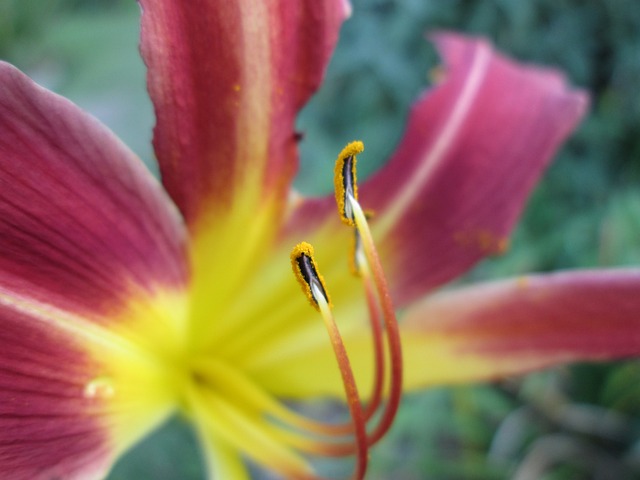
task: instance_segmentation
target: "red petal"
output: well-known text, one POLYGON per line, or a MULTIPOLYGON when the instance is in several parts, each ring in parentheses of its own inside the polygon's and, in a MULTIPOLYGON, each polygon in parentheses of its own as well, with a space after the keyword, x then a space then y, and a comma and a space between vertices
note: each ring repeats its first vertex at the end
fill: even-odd
POLYGON ((85 386, 95 375, 96 366, 85 350, 66 335, 29 315, 0 304, 0 413, 0 474, 2 478, 47 480, 55 478, 74 479, 102 478, 111 461, 111 447, 108 433, 102 424, 101 404, 98 400, 84 395, 85 386))
POLYGON ((79 313, 105 313, 116 308, 139 290, 150 292, 159 287, 175 287, 187 284, 184 248, 186 233, 174 206, 141 162, 104 127, 69 102, 39 87, 12 66, 0 62, 0 286, 23 296, 79 313))
POLYGON ((282 203, 297 165, 297 151, 293 118, 318 86, 337 38, 338 28, 349 11, 346 0, 259 1, 255 0, 176 1, 140 0, 143 10, 141 51, 148 68, 148 83, 157 118, 154 134, 154 144, 165 186, 191 225, 201 213, 211 207, 210 201, 220 209, 227 207, 236 196, 247 195, 256 206, 267 199, 282 203))
POLYGON ((406 385, 410 388, 419 388, 427 385, 484 380, 579 360, 607 360, 640 355, 640 270, 594 270, 530 276, 517 279, 494 282, 437 294, 407 310, 402 326, 404 335, 403 344, 406 360, 406 385))
MULTIPOLYGON (((452 34, 438 34, 434 38, 447 66, 444 81, 430 90, 414 105, 406 132, 397 151, 386 165, 360 188, 359 198, 364 207, 375 212, 372 227, 397 305, 403 305, 459 275, 487 254, 503 252, 509 243, 507 237, 521 212, 528 195, 555 152, 583 116, 587 105, 585 92, 569 90, 562 75, 555 71, 517 64, 494 51, 486 41, 452 34)), ((339 228, 333 198, 302 201, 289 224, 289 230, 296 232, 313 229, 327 221, 339 228)))
POLYGON ((360 197, 365 205, 380 213, 375 222, 381 250, 388 262, 397 303, 406 303, 434 287, 455 278, 487 254, 503 252, 507 245, 507 237, 520 214, 529 193, 555 152, 583 116, 587 105, 585 92, 569 90, 562 75, 554 71, 516 64, 495 52, 486 41, 441 33, 434 38, 446 64, 446 80, 427 94, 414 106, 404 138, 390 162, 361 188, 360 197))

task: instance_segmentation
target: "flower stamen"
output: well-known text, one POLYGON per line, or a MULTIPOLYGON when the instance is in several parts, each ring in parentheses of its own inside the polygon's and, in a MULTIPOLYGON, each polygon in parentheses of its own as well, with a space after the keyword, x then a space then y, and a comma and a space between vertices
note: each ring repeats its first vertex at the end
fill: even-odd
POLYGON ((348 196, 347 200, 350 204, 353 213, 356 228, 360 236, 366 260, 361 266, 368 266, 360 270, 365 285, 370 284, 372 279, 382 311, 386 334, 391 367, 389 397, 379 424, 369 437, 370 444, 374 444, 387 432, 391 425, 399 407, 402 390, 402 354, 399 330, 391 298, 386 280, 367 220, 366 215, 357 200, 352 196, 348 196))
MULTIPOLYGON (((313 255, 313 248, 310 244, 303 242, 295 246, 291 254, 291 261, 295 276, 299 281, 304 292, 321 315, 328 333, 341 374, 352 422, 352 427, 356 444, 356 468, 353 478, 358 479, 364 478, 368 462, 368 442, 366 428, 366 422, 355 378, 345 346, 331 310, 323 280, 319 274, 313 255)), ((333 450, 331 445, 327 445, 326 453, 331 455, 333 450)))
POLYGON ((377 299, 368 266, 365 263, 360 266, 360 275, 363 281, 369 313, 369 319, 372 332, 374 355, 374 381, 372 389, 371 398, 366 409, 367 420, 374 414, 381 402, 385 375, 385 356, 383 342, 384 333, 382 327, 377 299))
POLYGON ((372 282, 375 288, 383 316, 391 365, 389 398, 379 424, 369 437, 369 445, 375 444, 388 431, 398 410, 402 389, 402 356, 399 330, 387 283, 367 220, 367 215, 358 202, 356 176, 356 155, 364 151, 363 142, 356 141, 348 144, 338 156, 334 171, 334 181, 338 211, 343 222, 351 226, 355 226, 355 236, 353 252, 353 268, 362 278, 369 296, 372 282))
MULTIPOLYGON (((400 334, 388 286, 369 226, 368 219, 372 214, 364 212, 357 199, 356 167, 356 155, 364 150, 364 145, 357 141, 347 145, 339 155, 336 161, 334 182, 339 213, 343 223, 355 227, 351 262, 351 269, 355 275, 361 277, 365 288, 374 340, 375 372, 372 400, 366 412, 367 422, 379 406, 385 374, 385 363, 384 352, 381 345, 383 335, 378 318, 378 303, 381 309, 387 341, 390 365, 390 389, 387 401, 377 426, 367 436, 367 445, 371 446, 381 439, 389 429, 397 413, 401 399, 403 368, 400 334)), ((353 450, 347 445, 333 445, 332 451, 334 455, 344 455, 353 450)))
POLYGON ((352 142, 343 149, 336 162, 334 181, 339 214, 344 223, 354 228, 354 238, 350 263, 352 273, 361 279, 364 287, 373 339, 375 368, 371 399, 367 407, 363 408, 354 375, 344 343, 332 313, 331 304, 324 281, 315 262, 313 247, 304 241, 294 247, 291 254, 291 263, 294 274, 310 304, 321 314, 327 330, 341 374, 351 419, 350 423, 332 425, 313 420, 282 408, 269 408, 270 413, 282 423, 272 425, 273 433, 284 443, 301 451, 330 456, 357 455, 354 478, 363 479, 368 463, 368 449, 383 437, 390 427, 399 407, 402 387, 402 356, 399 331, 388 287, 368 223, 369 213, 365 213, 357 200, 356 155, 364 150, 363 142, 352 142), (390 374, 388 399, 383 407, 377 426, 367 433, 367 424, 377 412, 382 401, 385 378, 386 363, 384 343, 385 337, 390 363, 390 374), (307 438, 300 432, 283 429, 287 425, 302 430, 319 438, 307 438), (345 435, 353 435, 356 443, 339 440, 345 435))

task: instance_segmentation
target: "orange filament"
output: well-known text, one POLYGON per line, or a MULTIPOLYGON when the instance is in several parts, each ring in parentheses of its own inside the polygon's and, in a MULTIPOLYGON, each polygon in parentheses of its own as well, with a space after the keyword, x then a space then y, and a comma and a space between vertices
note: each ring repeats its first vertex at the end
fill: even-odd
MULTIPOLYGON (((363 281, 369 314, 369 319, 373 340, 374 362, 374 382, 371 394, 371 398, 364 411, 365 421, 369 421, 376 412, 381 402, 384 379, 384 356, 383 335, 376 296, 369 269, 366 264, 355 267, 363 281)), ((319 310, 318 303, 313 295, 311 286, 312 282, 310 277, 314 276, 317 280, 313 283, 320 284, 323 296, 328 297, 323 278, 317 270, 317 266, 313 257, 314 251, 312 246, 304 241, 295 246, 291 254, 291 261, 294 273, 310 303, 315 309, 319 310)), ((304 428, 320 435, 345 435, 353 432, 353 427, 351 422, 339 424, 327 424, 300 418, 294 420, 289 416, 288 421, 298 427, 304 428)), ((346 445, 338 451, 343 455, 349 455, 354 453, 356 449, 345 450, 346 445)), ((362 252, 356 248, 353 256, 358 256, 362 252)), ((358 265, 358 261, 354 261, 353 266, 358 265)))
MULTIPOLYGON (((355 437, 356 468, 352 478, 360 480, 364 477, 368 462, 368 442, 366 428, 366 422, 352 368, 341 336, 331 311, 326 290, 319 274, 313 255, 313 249, 309 244, 302 242, 294 247, 291 254, 291 261, 294 273, 304 292, 309 298, 313 306, 320 312, 329 335, 342 378, 346 397, 352 421, 351 428, 355 437)), ((307 447, 312 450, 331 455, 332 450, 328 444, 326 449, 318 443, 298 443, 298 448, 303 449, 307 447)))
POLYGON ((365 278, 364 282, 368 307, 370 314, 370 324, 373 335, 374 361, 375 363, 374 382, 371 395, 371 399, 365 411, 365 415, 368 421, 377 410, 382 398, 382 392, 384 381, 384 365, 385 363, 383 341, 383 333, 379 317, 377 303, 372 285, 369 278, 365 278))
MULTIPOLYGON (((264 426, 282 442, 300 451, 329 456, 356 455, 356 463, 353 479, 363 479, 368 461, 368 449, 383 437, 390 427, 398 411, 402 389, 402 356, 399 330, 386 280, 367 220, 371 216, 364 213, 357 199, 357 190, 355 166, 357 154, 363 152, 362 142, 353 142, 343 149, 337 160, 335 171, 336 198, 339 212, 343 222, 355 228, 355 238, 351 266, 352 272, 363 280, 373 340, 374 364, 374 379, 370 402, 363 408, 347 352, 332 313, 326 286, 313 257, 313 246, 303 242, 294 247, 290 258, 294 273, 310 303, 322 315, 340 371, 352 422, 331 425, 310 419, 282 406, 267 409, 277 423, 264 426), (386 359, 384 344, 385 337, 390 367, 388 399, 381 409, 385 381, 386 359), (367 431, 367 425, 376 416, 379 420, 377 425, 367 431), (353 436, 351 441, 347 441, 346 435, 353 436), (287 424, 297 430, 286 429, 287 424)), ((268 399, 272 407, 276 400, 268 399)))
POLYGON ((343 341, 328 304, 321 295, 318 289, 314 286, 314 294, 318 295, 318 301, 324 322, 328 332, 344 384, 347 401, 353 423, 353 427, 356 443, 356 452, 357 458, 356 469, 353 476, 356 480, 364 478, 368 462, 368 442, 366 428, 366 421, 363 412, 355 379, 343 341))
MULTIPOLYGON (((378 318, 377 303, 378 299, 382 310, 386 333, 391 367, 389 396, 377 426, 367 436, 367 445, 371 446, 378 442, 390 428, 399 407, 402 390, 402 359, 400 335, 385 277, 382 273, 382 268, 365 218, 361 208, 356 202, 353 206, 355 222, 362 236, 362 244, 366 261, 358 262, 367 297, 374 340, 375 370, 375 378, 371 402, 365 412, 365 422, 369 421, 377 410, 380 404, 384 379, 384 353, 382 347, 382 332, 378 318)), ((316 444, 308 450, 316 449, 325 455, 336 456, 345 456, 354 454, 357 450, 353 444, 343 443, 316 444)), ((325 425, 320 429, 311 428, 317 433, 334 434, 342 434, 350 431, 350 425, 325 425)))
POLYGON ((387 336, 391 367, 391 383, 389 397, 387 404, 379 424, 369 437, 370 441, 374 443, 381 439, 391 426, 399 407, 402 391, 402 376, 403 372, 402 361, 402 353, 399 329, 387 283, 368 224, 365 214, 359 204, 353 197, 349 197, 349 201, 353 210, 356 227, 361 235, 362 243, 368 263, 372 270, 374 281, 382 310, 387 336))
MULTIPOLYGON (((386 333, 391 366, 389 398, 378 425, 369 436, 369 445, 373 445, 388 431, 399 408, 402 390, 402 355, 399 329, 386 280, 367 220, 372 216, 370 212, 364 212, 357 199, 358 190, 356 180, 356 155, 365 150, 362 142, 356 141, 349 144, 342 150, 337 159, 334 174, 338 211, 343 223, 356 226, 352 259, 352 269, 357 275, 362 276, 367 292, 367 302, 371 304, 371 278, 372 278, 382 310, 386 333), (360 249, 364 250, 363 255, 360 249)), ((382 367, 376 366, 376 381, 382 367)), ((374 327, 374 339, 377 333, 374 327)), ((376 363, 379 357, 376 352, 376 363)), ((370 312, 374 311, 370 306, 370 312)))
MULTIPOLYGON (((367 275, 364 279, 365 290, 370 317, 369 320, 372 331, 375 368, 374 373, 374 382, 371 394, 371 398, 364 411, 365 422, 369 421, 377 411, 381 401, 384 382, 384 356, 383 335, 374 288, 367 270, 367 275)), ((312 420, 290 411, 284 412, 279 408, 280 415, 276 415, 277 419, 296 427, 306 430, 318 435, 330 435, 335 436, 351 434, 354 430, 351 422, 336 424, 327 424, 312 420)), ((334 456, 343 456, 355 453, 355 445, 346 444, 332 450, 334 456)), ((273 412, 276 403, 274 399, 269 410, 273 412)))

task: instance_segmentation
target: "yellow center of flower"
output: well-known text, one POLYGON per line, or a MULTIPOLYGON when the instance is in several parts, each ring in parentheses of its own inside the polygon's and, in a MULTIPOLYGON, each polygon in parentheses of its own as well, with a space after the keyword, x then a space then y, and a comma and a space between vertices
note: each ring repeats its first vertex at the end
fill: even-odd
MULTIPOLYGON (((314 248, 305 241, 295 246, 290 256, 293 272, 308 300, 324 322, 340 373, 351 420, 344 424, 327 424, 304 416, 281 402, 270 392, 269 379, 263 379, 258 372, 263 362, 287 355, 288 348, 305 348, 287 334, 291 328, 281 320, 299 307, 291 298, 291 279, 282 275, 282 263, 265 262, 269 266, 243 287, 250 294, 242 301, 215 299, 216 308, 205 317, 202 305, 194 305, 193 296, 158 294, 155 300, 131 305, 126 315, 135 317, 135 326, 119 333, 131 342, 107 362, 108 374, 90 380, 85 387, 84 396, 108 402, 112 410, 129 416, 115 434, 120 445, 134 438, 137 425, 158 423, 177 407, 193 422, 205 444, 221 443, 230 446, 261 464, 290 478, 316 478, 304 454, 327 456, 356 456, 353 478, 362 479, 367 467, 368 449, 382 437, 391 425, 399 404, 402 378, 402 362, 398 329, 386 282, 363 210, 357 200, 356 155, 364 150, 361 142, 353 142, 342 151, 336 162, 336 197, 341 218, 353 231, 351 270, 360 280, 364 288, 373 340, 373 383, 369 403, 363 405, 346 347, 333 314, 328 289, 316 263, 314 248)), ((320 341, 314 332, 312 342, 320 341)))

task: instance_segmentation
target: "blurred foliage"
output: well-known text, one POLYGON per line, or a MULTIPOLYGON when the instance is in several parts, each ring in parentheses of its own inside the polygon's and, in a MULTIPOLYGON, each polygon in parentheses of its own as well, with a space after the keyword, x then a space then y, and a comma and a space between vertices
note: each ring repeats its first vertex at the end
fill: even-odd
MULTIPOLYGON (((507 255, 484 262, 469 274, 466 281, 569 267, 636 265, 640 262, 640 72, 640 2, 636 0, 353 0, 355 15, 346 23, 324 87, 302 114, 298 126, 305 133, 298 188, 312 194, 330 190, 333 157, 346 141, 361 137, 367 145, 366 161, 361 162, 364 177, 385 161, 399 139, 410 104, 428 83, 428 72, 439 62, 433 49, 424 39, 424 32, 445 28, 487 36, 506 52, 518 58, 563 69, 572 82, 592 92, 592 113, 560 154, 530 202, 507 255)), ((579 365, 536 374, 490 386, 466 386, 408 395, 390 435, 373 452, 370 478, 419 479, 545 479, 640 479, 640 362, 632 361, 608 365, 579 365)), ((152 166, 151 134, 152 110, 144 91, 144 68, 137 54, 138 9, 132 0, 0 0, 0 53, 47 86, 67 96, 103 120, 152 166)), ((111 479, 198 479, 203 475, 192 434, 181 420, 175 419, 125 457, 112 472, 111 479)))

